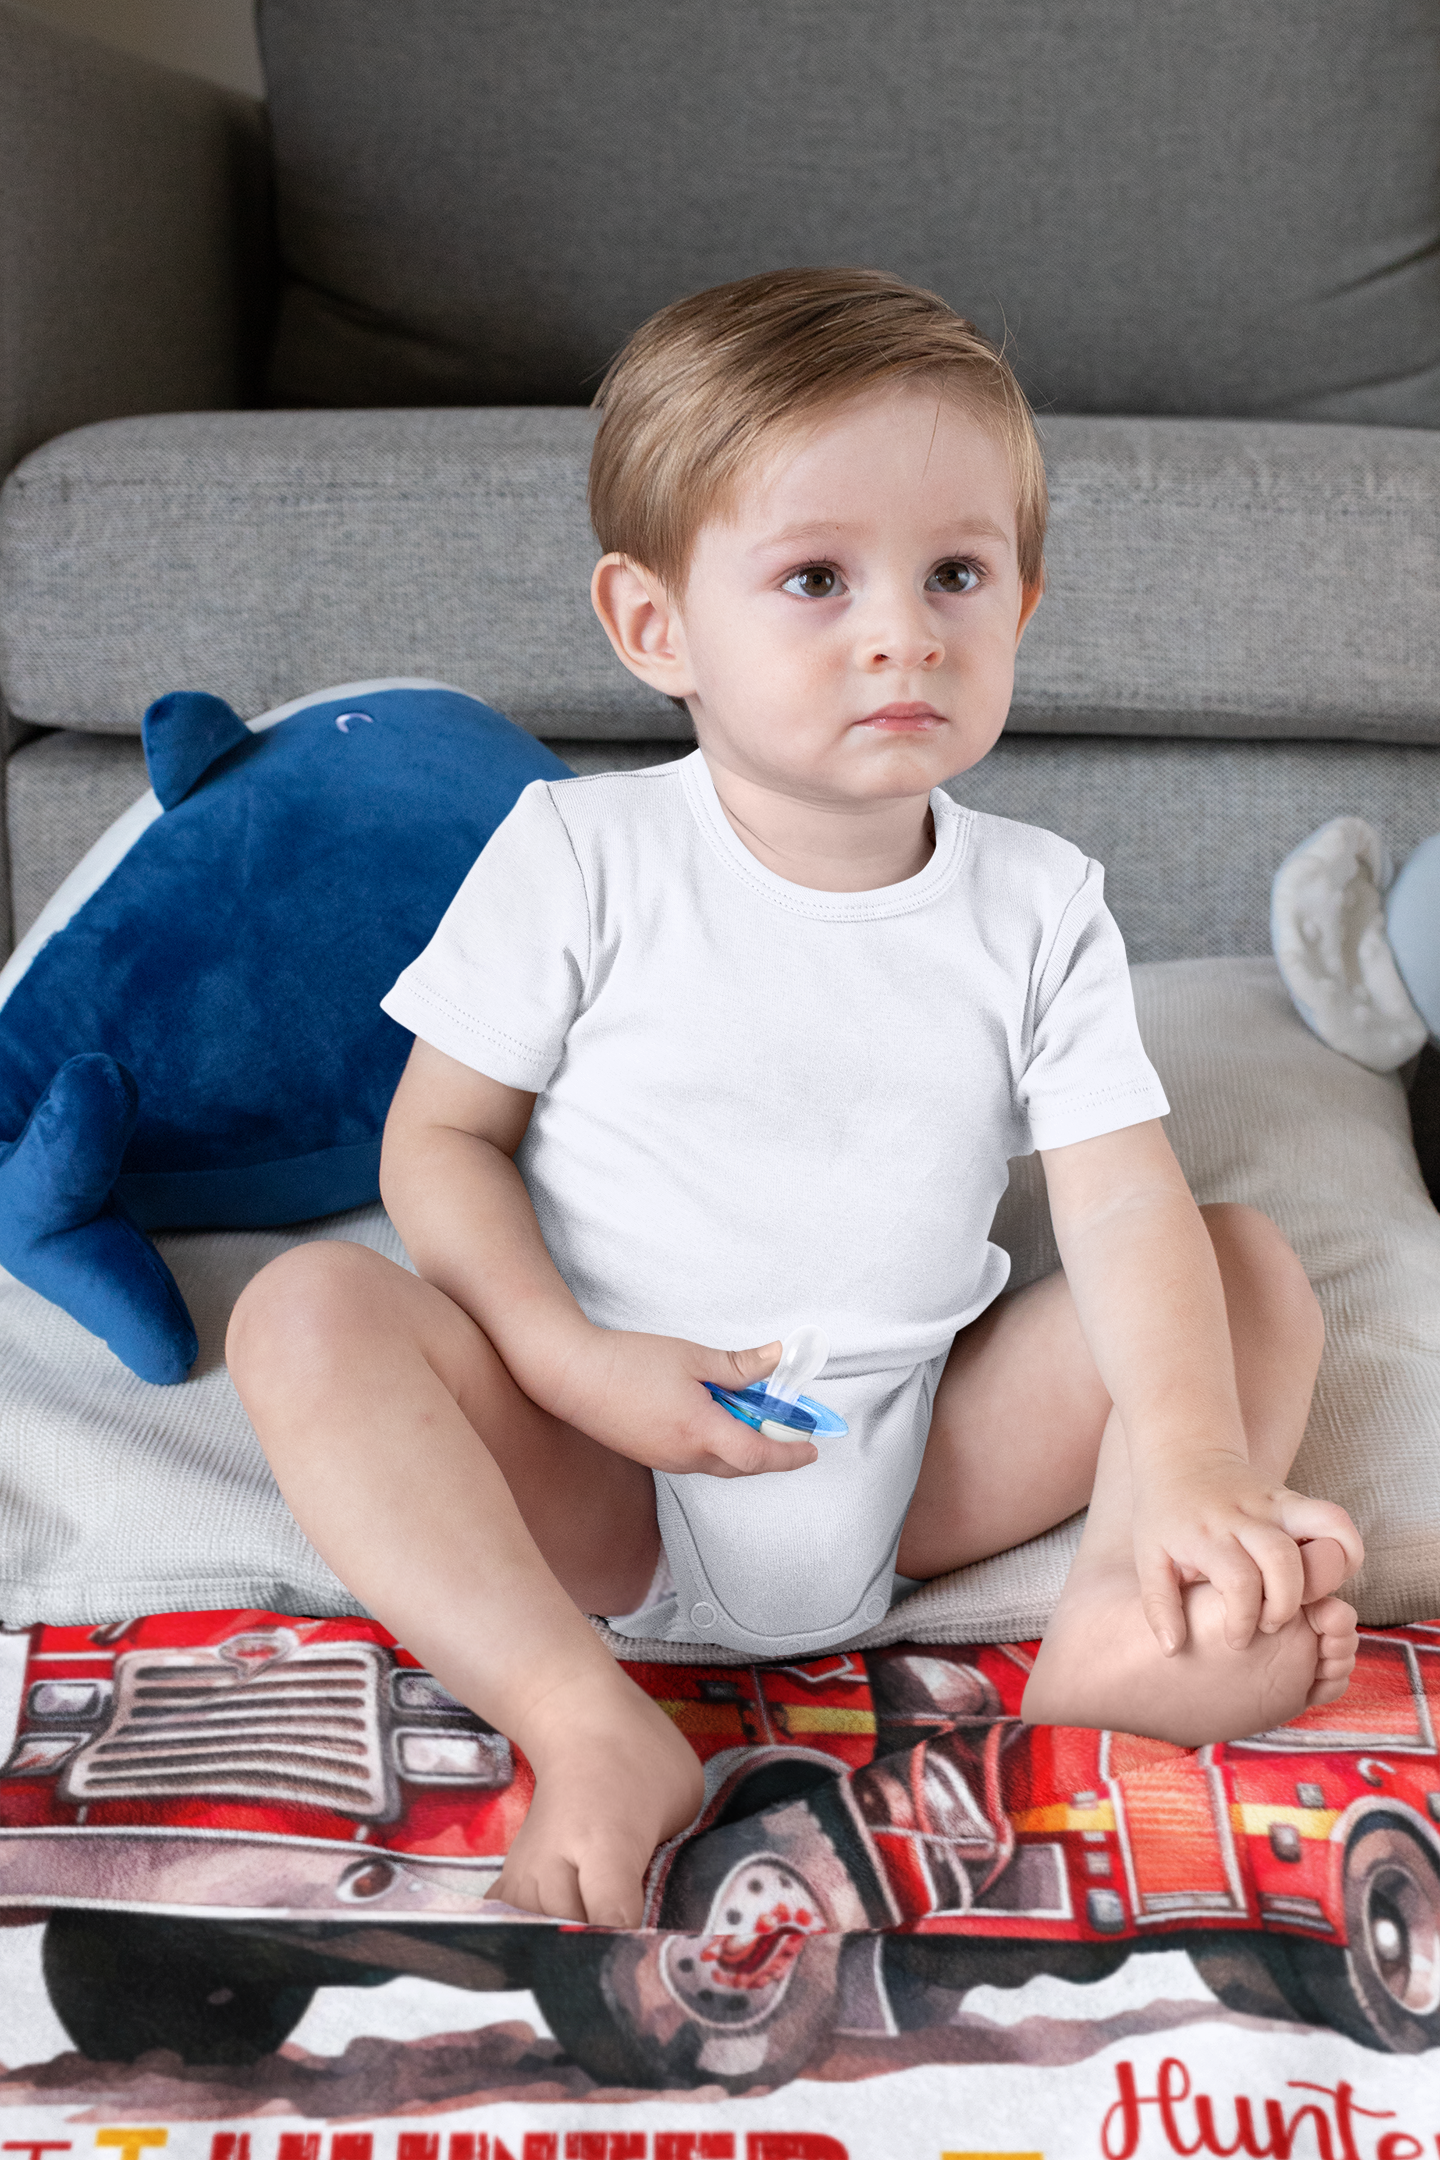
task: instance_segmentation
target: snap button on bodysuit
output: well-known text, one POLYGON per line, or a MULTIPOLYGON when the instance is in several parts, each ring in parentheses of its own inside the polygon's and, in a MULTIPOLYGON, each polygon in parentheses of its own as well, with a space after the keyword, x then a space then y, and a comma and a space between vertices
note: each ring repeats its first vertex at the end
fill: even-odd
POLYGON ((695 1603, 691 1608, 689 1617, 693 1625, 704 1628, 713 1625, 717 1617, 716 1610, 710 1603, 702 1600, 695 1603))

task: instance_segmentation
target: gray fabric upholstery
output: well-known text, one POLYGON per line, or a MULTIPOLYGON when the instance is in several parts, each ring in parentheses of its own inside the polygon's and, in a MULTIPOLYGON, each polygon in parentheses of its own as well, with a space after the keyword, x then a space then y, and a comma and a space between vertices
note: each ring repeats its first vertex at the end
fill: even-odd
POLYGON ((541 733, 672 736, 676 709, 632 679, 612 654, 590 610, 587 581, 597 551, 583 504, 591 422, 583 412, 200 414, 108 425, 44 446, 7 485, 0 528, 0 676, 14 711, 36 721, 134 729, 153 696, 176 686, 208 687, 251 715, 321 684, 395 674, 436 676, 486 697, 541 733))
MULTIPOLYGON (((0 678, 14 713, 36 723, 134 729, 152 697, 177 686, 209 686, 250 715, 320 684, 388 674, 433 674, 484 696, 542 735, 670 738, 676 711, 623 670, 592 616, 586 587, 597 549, 583 505, 592 416, 546 408, 418 412, 197 414, 112 422, 47 443, 7 483, 0 511, 0 678)), ((1440 432, 1222 422, 1052 418, 1044 426, 1054 500, 1048 594, 1021 647, 1013 727, 1063 732, 1440 740, 1440 432)))
POLYGON ((1048 594, 1020 649, 1016 705, 1025 725, 1071 729, 1118 723, 1129 732, 1440 741, 1440 433, 1277 424, 1049 418, 1042 421, 1052 495, 1053 543, 1047 548, 1048 594))
POLYGON ((8 5, 0 5, 0 475, 37 444, 64 429, 116 414, 235 404, 245 398, 255 378, 268 309, 268 173, 261 111, 254 102, 73 35, 8 5))
MULTIPOLYGON (((1440 826, 1440 748, 1301 743, 1213 744, 1007 735, 980 765, 951 784, 951 793, 976 808, 1060 830, 1106 864, 1108 895, 1134 962, 1268 951, 1269 884, 1284 852, 1331 816, 1347 810, 1366 816, 1387 834, 1398 860, 1440 826)), ((147 784, 140 744, 134 738, 59 732, 36 738, 11 759, 9 816, 17 936, 23 934, 68 871, 147 784)), ((685 753, 691 743, 561 741, 552 745, 577 771, 635 767, 685 753)))
POLYGON ((114 820, 147 789, 148 781, 139 739, 75 734, 46 734, 21 747, 9 761, 6 778, 6 805, 14 937, 23 937, 57 886, 114 820))
POLYGON ((273 366, 276 401, 318 404, 584 402, 613 351, 656 306, 713 282, 795 262, 874 263, 926 284, 1012 345, 1022 377, 1040 404, 1072 411, 1279 415, 1426 425, 1440 421, 1440 14, 1428 0, 1069 0, 848 1, 819 17, 801 0, 425 0, 260 0, 260 31, 274 124, 281 241, 289 272, 273 366))

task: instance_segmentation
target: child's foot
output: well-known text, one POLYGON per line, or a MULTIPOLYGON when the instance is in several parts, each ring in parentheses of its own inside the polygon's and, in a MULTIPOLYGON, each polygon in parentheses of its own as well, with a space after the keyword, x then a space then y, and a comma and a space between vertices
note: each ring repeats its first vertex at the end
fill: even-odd
POLYGON ((691 1821, 703 1799, 703 1771, 692 1749, 668 1717, 616 1665, 612 1680, 590 1672, 546 1696, 523 1732, 516 1736, 535 1774, 536 1786, 530 1809, 510 1850, 493 1895, 512 1905, 562 1919, 626 1927, 639 1927, 643 1916, 643 1878, 656 1847, 691 1821))
POLYGON ((1319 1596, 1274 1634, 1257 1633, 1244 1651, 1231 1650, 1224 1638, 1224 1602, 1209 1583, 1191 1584, 1184 1593, 1188 1640, 1172 1659, 1163 1656, 1144 1616, 1132 1572, 1075 1570, 1065 1589, 1026 1688, 1021 1715, 1031 1724, 1066 1724, 1136 1732, 1191 1748, 1283 1726, 1309 1706, 1333 1700, 1345 1691, 1356 1652, 1352 1609, 1333 1596, 1319 1596))

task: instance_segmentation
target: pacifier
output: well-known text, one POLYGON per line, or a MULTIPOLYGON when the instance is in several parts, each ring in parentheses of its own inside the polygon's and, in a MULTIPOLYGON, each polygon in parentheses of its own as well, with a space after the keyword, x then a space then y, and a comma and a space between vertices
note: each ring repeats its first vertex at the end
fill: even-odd
POLYGON ((821 1372, 829 1357, 829 1341, 821 1328, 811 1325, 798 1328, 783 1342, 780 1362, 767 1380, 737 1390, 706 1382, 707 1390, 726 1412, 772 1439, 841 1437, 849 1431, 846 1421, 828 1407, 803 1394, 803 1389, 821 1372))

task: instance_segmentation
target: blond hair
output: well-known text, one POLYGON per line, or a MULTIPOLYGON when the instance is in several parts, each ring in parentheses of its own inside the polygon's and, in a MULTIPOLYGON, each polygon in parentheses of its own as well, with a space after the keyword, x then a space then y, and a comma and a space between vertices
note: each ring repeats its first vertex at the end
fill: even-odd
POLYGON ((1016 483, 1018 567, 1024 585, 1040 586, 1048 504, 1042 455, 1030 407, 1003 355, 935 294, 886 274, 862 269, 802 267, 768 272, 708 289, 670 304, 642 323, 610 366, 593 402, 603 412, 591 459, 587 501, 600 545, 647 568, 673 590, 682 588, 695 539, 703 523, 729 513, 744 475, 774 440, 882 383, 932 382, 993 431, 1007 451, 1016 483))

